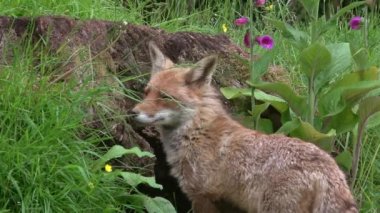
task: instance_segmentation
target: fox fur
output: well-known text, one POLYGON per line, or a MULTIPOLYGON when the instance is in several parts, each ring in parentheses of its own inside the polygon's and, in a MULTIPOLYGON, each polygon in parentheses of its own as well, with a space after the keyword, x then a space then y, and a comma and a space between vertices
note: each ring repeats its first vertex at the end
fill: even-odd
POLYGON ((140 122, 157 126, 160 132, 164 150, 167 156, 167 161, 171 167, 171 174, 178 179, 181 188, 192 202, 194 212, 206 213, 219 212, 215 204, 218 200, 227 200, 246 212, 269 213, 351 213, 358 212, 355 201, 346 182, 345 176, 331 156, 313 144, 278 134, 267 135, 244 127, 229 116, 223 108, 216 91, 210 84, 213 72, 217 62, 217 57, 213 55, 201 60, 191 67, 182 67, 174 66, 173 62, 164 55, 154 43, 150 41, 149 48, 152 65, 151 78, 145 89, 145 96, 142 102, 138 103, 133 109, 136 119, 140 122))

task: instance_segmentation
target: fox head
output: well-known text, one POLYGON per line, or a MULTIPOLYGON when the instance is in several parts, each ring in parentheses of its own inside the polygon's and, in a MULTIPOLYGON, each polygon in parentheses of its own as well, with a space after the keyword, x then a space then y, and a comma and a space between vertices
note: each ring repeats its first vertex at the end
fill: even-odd
POLYGON ((196 113, 197 108, 201 106, 205 98, 213 89, 211 85, 212 74, 216 66, 217 58, 215 55, 204 58, 191 67, 181 67, 175 66, 173 62, 165 56, 153 42, 150 42, 148 46, 152 65, 150 80, 144 90, 144 99, 131 110, 135 115, 136 120, 142 123, 149 124, 153 124, 157 126, 171 127, 175 127, 188 120, 196 113))

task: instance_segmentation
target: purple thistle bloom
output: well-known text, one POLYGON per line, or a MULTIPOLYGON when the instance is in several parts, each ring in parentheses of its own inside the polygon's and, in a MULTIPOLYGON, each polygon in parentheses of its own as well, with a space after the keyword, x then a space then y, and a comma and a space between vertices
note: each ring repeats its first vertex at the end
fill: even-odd
POLYGON ((351 19, 349 23, 350 27, 352 30, 356 30, 360 29, 361 24, 362 20, 362 18, 360 16, 356 16, 352 18, 351 19))
POLYGON ((247 48, 250 48, 251 44, 250 39, 250 34, 248 30, 247 31, 245 35, 243 40, 244 44, 247 48))
POLYGON ((256 0, 255 2, 257 7, 260 7, 265 5, 266 1, 267 0, 256 0))
POLYGON ((260 46, 261 40, 261 36, 256 36, 255 38, 256 44, 257 42, 260 46))
POLYGON ((249 22, 249 18, 245 17, 240 17, 242 18, 239 18, 234 21, 235 25, 239 26, 247 24, 249 22))
POLYGON ((269 35, 265 35, 263 36, 259 36, 255 38, 255 41, 262 47, 266 49, 272 49, 274 45, 274 40, 269 35))

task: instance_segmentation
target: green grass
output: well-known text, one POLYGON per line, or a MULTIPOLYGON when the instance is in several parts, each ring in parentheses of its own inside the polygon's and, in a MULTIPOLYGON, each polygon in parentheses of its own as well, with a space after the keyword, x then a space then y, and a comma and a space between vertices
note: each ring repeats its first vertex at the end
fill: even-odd
POLYGON ((102 0, 85 0, 81 1, 75 0, 30 0, 32 1, 24 0, 2 0, 0 3, 0 10, 1 15, 16 16, 18 17, 23 16, 32 16, 32 17, 44 15, 61 15, 84 19, 100 19, 116 21, 122 21, 126 20, 135 21, 136 14, 129 13, 122 5, 122 1, 102 0))
POLYGON ((102 139, 97 135, 95 131, 84 127, 83 123, 90 104, 97 101, 104 94, 105 90, 101 88, 93 89, 79 89, 74 82, 51 84, 48 75, 44 75, 41 71, 50 69, 52 58, 42 56, 39 65, 34 64, 35 59, 31 46, 25 46, 13 48, 14 58, 13 62, 0 68, 0 148, 0 181, 0 211, 21 212, 87 212, 118 211, 124 208, 128 208, 128 202, 118 200, 124 194, 133 190, 128 185, 117 179, 108 177, 104 172, 93 168, 94 160, 98 159, 103 152, 97 147, 102 139), (89 133, 85 140, 77 136, 85 132, 89 133))
POLYGON ((380 196, 380 181, 378 177, 380 176, 380 143, 378 143, 380 140, 380 130, 376 129, 369 130, 363 145, 363 151, 361 157, 359 174, 358 179, 356 183, 355 189, 355 193, 362 201, 362 208, 363 212, 378 212, 380 205, 380 200, 378 199, 380 196))
MULTIPOLYGON (((56 60, 48 57, 37 66, 33 62, 32 47, 26 47, 26 50, 19 49, 15 53, 15 59, 13 63, 0 68, 0 164, 2 168, 0 172, 0 210, 35 212, 55 212, 100 211, 108 208, 112 210, 118 209, 124 204, 117 199, 122 192, 128 191, 129 187, 120 182, 107 179, 101 171, 93 171, 91 167, 93 161, 100 153, 96 146, 101 139, 92 134, 85 140, 79 138, 77 133, 85 130, 81 121, 86 115, 86 105, 97 101, 104 88, 97 90, 77 90, 74 85, 66 84, 49 85, 48 80, 49 75, 41 74, 41 70, 51 69, 49 64, 56 60)), ((187 1, 166 0, 161 2, 132 0, 134 1, 104 0, 2 0, 0 4, 0 15, 17 16, 63 15, 83 19, 99 19, 149 25, 161 28, 171 32, 182 31, 191 31, 212 34, 222 33, 222 24, 226 24, 228 28, 227 35, 244 49, 242 40, 246 29, 232 25, 234 18, 247 14, 248 9, 237 0, 207 0, 189 12, 187 1)), ((368 131, 363 144, 363 153, 361 157, 358 179, 354 189, 355 196, 359 199, 363 212, 377 212, 380 208, 380 182, 378 178, 380 174, 380 131, 373 129, 368 131)), ((282 66, 288 70, 294 87, 304 88, 297 61, 299 56, 287 41, 283 39, 279 32, 267 23, 258 21, 256 27, 259 34, 272 34, 275 40, 275 63, 282 66)), ((328 31, 324 38, 326 43, 354 41, 364 44, 360 31, 349 31, 346 20, 342 19, 336 26, 328 31)), ((369 61, 373 65, 380 66, 379 19, 376 15, 370 14, 371 20, 368 39, 370 55, 369 61)), ((263 11, 263 14, 271 17, 294 21, 294 15, 283 5, 275 4, 273 11, 263 11)), ((295 24, 302 28, 300 23, 295 24)), ((263 51, 258 48, 257 52, 263 51)))

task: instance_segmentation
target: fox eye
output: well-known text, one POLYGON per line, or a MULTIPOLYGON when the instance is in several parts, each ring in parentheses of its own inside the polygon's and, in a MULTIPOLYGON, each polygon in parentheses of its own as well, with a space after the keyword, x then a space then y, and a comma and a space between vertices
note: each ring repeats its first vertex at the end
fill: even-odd
POLYGON ((160 97, 161 99, 170 100, 174 98, 172 97, 167 94, 163 92, 160 92, 160 97))

